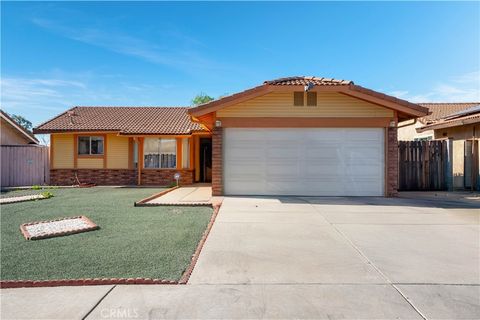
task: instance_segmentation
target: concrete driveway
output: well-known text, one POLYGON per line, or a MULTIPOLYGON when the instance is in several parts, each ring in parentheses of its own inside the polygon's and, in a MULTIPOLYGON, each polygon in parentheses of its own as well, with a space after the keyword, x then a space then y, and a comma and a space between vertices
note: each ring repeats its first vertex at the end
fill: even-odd
POLYGON ((184 286, 116 286, 107 288, 99 287, 95 293, 83 293, 84 288, 51 288, 2 290, 2 319, 12 314, 23 315, 33 314, 38 318, 55 318, 55 305, 62 305, 64 311, 72 300, 66 289, 80 297, 85 294, 85 304, 71 306, 72 318, 82 315, 88 319, 124 318, 139 319, 252 319, 257 318, 278 319, 293 318, 318 319, 480 319, 480 201, 473 199, 419 196, 407 193, 405 198, 254 198, 226 197, 188 284, 184 286), (39 308, 33 297, 57 297, 49 302, 44 300, 39 308))

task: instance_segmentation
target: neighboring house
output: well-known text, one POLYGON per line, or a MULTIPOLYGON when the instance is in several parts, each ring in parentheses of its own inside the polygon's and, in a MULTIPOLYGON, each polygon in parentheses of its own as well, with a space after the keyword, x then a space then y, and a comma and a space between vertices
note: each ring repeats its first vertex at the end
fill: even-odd
POLYGON ((0 154, 1 158, 0 165, 0 187, 6 187, 28 186, 48 184, 49 180, 48 147, 39 145, 39 142, 32 133, 17 123, 7 114, 0 110, 0 119, 1 117, 0 131, 1 149, 0 154))
POLYGON ((21 126, 11 118, 8 114, 1 110, 0 111, 0 117, 1 121, 0 128, 0 145, 20 145, 35 144, 39 144, 39 142, 32 133, 27 130, 21 126))
POLYGON ((398 134, 398 141, 413 141, 432 140, 434 135, 433 130, 426 130, 418 133, 416 129, 435 122, 450 114, 464 110, 480 104, 480 103, 418 103, 418 105, 428 108, 430 114, 426 116, 418 118, 416 121, 408 121, 399 123, 398 134))
POLYGON ((480 103, 465 109, 452 113, 416 129, 420 134, 426 132, 433 132, 433 138, 437 140, 449 139, 452 140, 453 150, 453 187, 456 189, 472 189, 480 190, 480 174, 479 170, 480 166, 479 148, 480 130, 480 103))
POLYGON ((182 184, 211 180, 213 195, 294 195, 337 196, 394 196, 397 192, 398 158, 397 147, 397 123, 427 115, 429 109, 361 87, 350 81, 311 77, 289 77, 265 82, 261 85, 193 108, 76 107, 37 127, 34 132, 51 134, 51 181, 55 184, 72 184, 78 182, 92 182, 100 184, 168 184, 174 182, 174 174, 179 173, 182 184))

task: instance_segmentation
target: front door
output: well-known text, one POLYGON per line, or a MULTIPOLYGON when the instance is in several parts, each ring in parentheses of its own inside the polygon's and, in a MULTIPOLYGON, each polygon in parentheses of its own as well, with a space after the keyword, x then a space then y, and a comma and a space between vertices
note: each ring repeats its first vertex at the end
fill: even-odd
POLYGON ((211 182, 212 178, 212 138, 201 138, 200 141, 200 182, 211 182))

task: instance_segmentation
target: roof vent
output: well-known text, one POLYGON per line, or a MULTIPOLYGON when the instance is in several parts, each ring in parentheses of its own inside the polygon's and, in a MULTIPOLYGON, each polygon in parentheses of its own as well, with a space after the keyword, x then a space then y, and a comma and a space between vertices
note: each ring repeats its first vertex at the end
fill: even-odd
POLYGON ((314 83, 309 81, 304 87, 304 91, 307 92, 311 90, 315 86, 314 83))
POLYGON ((76 116, 75 111, 73 110, 71 110, 67 112, 67 115, 69 120, 69 124, 73 125, 74 124, 74 120, 73 117, 76 116))

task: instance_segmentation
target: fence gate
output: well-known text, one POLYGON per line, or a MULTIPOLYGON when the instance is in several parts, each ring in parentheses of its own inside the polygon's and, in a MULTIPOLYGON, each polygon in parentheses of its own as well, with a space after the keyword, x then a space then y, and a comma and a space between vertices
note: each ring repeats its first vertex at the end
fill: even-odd
POLYGON ((447 190, 445 175, 446 171, 446 162, 448 158, 447 149, 447 141, 399 141, 399 191, 418 190, 447 190))
POLYGON ((27 145, 3 145, 1 148, 1 169, 0 173, 1 177, 1 187, 29 186, 34 185, 43 185, 49 183, 49 150, 47 146, 27 145))

